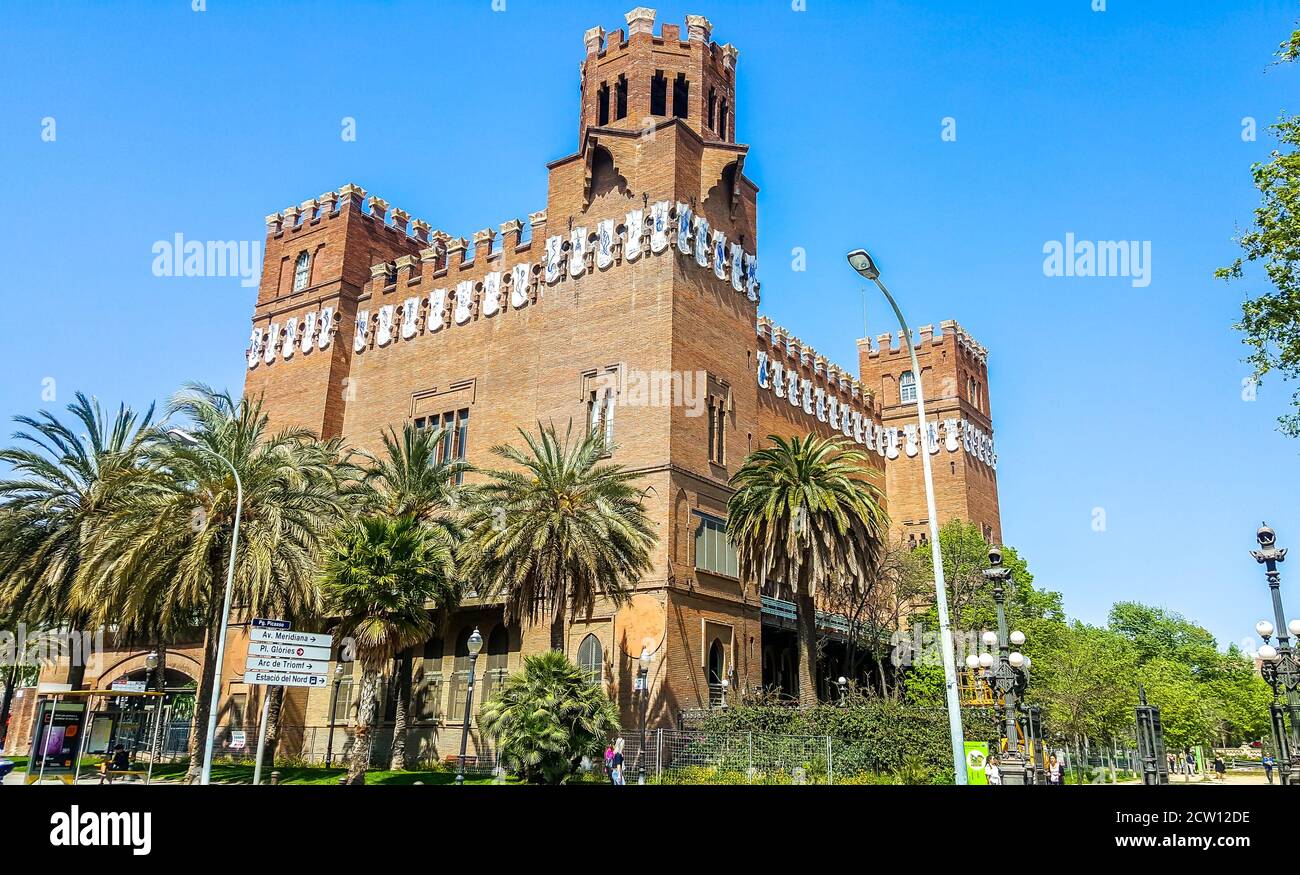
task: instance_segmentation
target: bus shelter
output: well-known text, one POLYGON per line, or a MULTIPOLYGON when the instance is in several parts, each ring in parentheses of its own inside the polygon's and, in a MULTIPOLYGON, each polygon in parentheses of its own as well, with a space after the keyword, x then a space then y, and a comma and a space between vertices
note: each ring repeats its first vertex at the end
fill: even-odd
POLYGON ((34 726, 25 782, 31 784, 51 777, 72 785, 79 779, 85 757, 96 755, 109 756, 119 743, 136 759, 142 754, 148 753, 148 770, 132 770, 116 773, 143 776, 146 784, 150 782, 165 719, 165 692, 108 689, 104 690, 68 690, 40 694, 35 707, 34 726), (97 702, 110 706, 96 711, 92 707, 97 702))

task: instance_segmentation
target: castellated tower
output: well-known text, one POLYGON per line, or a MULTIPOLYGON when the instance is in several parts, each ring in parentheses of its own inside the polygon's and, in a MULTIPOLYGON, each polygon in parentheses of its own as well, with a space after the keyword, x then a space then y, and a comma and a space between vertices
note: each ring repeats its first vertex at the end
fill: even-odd
POLYGON ((920 452, 930 452, 939 526, 956 517, 976 524, 990 544, 1002 542, 988 385, 987 350, 954 321, 942 321, 938 335, 929 324, 915 332, 917 357, 928 420, 933 424, 928 442, 917 435, 915 380, 904 337, 880 334, 874 346, 869 339, 858 340, 862 382, 873 390, 882 425, 897 434, 896 447, 891 447, 885 463, 886 487, 892 521, 892 538, 913 545, 929 540, 927 509, 920 452))

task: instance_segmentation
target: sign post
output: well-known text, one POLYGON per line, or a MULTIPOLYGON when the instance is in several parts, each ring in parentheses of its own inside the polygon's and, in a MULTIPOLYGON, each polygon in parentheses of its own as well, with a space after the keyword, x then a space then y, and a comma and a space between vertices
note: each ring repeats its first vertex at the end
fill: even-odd
POLYGON ((261 708, 253 783, 260 786, 269 715, 271 687, 323 687, 327 685, 329 661, 333 645, 332 635, 293 631, 289 622, 284 620, 254 619, 251 624, 247 657, 243 681, 247 684, 264 686, 261 708))

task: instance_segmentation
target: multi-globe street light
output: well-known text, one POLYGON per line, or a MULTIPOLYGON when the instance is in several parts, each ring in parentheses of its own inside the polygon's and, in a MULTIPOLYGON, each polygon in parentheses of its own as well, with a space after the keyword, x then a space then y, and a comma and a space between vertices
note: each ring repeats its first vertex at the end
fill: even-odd
MULTIPOLYGON (((948 605, 942 561, 936 505, 929 453, 922 450, 921 455, 929 525, 931 552, 945 683, 946 697, 955 781, 959 785, 968 784, 953 638, 949 624, 948 605)), ((880 278, 879 268, 865 249, 856 249, 846 256, 852 268, 862 277, 874 282, 891 306, 897 318, 911 358, 912 371, 915 376, 917 416, 923 441, 927 439, 929 425, 926 418, 922 376, 910 330, 900 308, 880 278)))
POLYGON ((200 784, 210 785, 211 771, 222 684, 221 676, 233 593, 233 581, 242 509, 242 482, 233 463, 191 434, 179 428, 172 428, 167 432, 168 436, 183 446, 202 450, 214 456, 226 465, 234 477, 237 493, 236 509, 228 565, 220 628, 215 656, 214 681, 206 735, 204 756, 200 779, 200 784))
POLYGON ((989 549, 990 567, 982 573, 992 585, 997 617, 997 632, 988 631, 983 634, 983 642, 990 650, 982 653, 969 655, 965 662, 972 672, 982 671, 983 677, 993 690, 996 707, 1002 711, 1004 722, 1005 749, 1000 758, 1003 783, 1010 785, 1033 783, 1028 771, 1033 753, 1028 733, 1025 733, 1025 745, 1021 744, 1019 726, 1019 704, 1027 685, 1031 660, 1019 650, 1026 640, 1024 633, 1018 630, 1008 631, 1005 609, 1006 583, 1012 572, 1003 566, 1001 547, 994 546, 989 549), (991 652, 997 647, 997 657, 991 652))
POLYGON ((1300 640, 1300 620, 1286 621, 1280 593, 1280 572, 1277 567, 1285 558, 1287 550, 1276 546, 1276 532, 1264 523, 1255 535, 1260 548, 1251 552, 1258 563, 1264 565, 1276 623, 1261 619, 1256 625, 1256 630, 1264 642, 1258 650, 1261 674, 1273 690, 1273 701, 1270 705, 1270 720, 1280 784, 1300 786, 1300 669, 1291 642, 1292 636, 1300 640), (1270 643, 1276 633, 1276 646, 1270 643))
POLYGON ((476 627, 469 637, 467 643, 468 654, 470 658, 464 719, 458 764, 458 770, 455 781, 456 785, 463 785, 469 730, 471 721, 475 680, 475 664, 483 645, 483 640, 479 631, 476 627))

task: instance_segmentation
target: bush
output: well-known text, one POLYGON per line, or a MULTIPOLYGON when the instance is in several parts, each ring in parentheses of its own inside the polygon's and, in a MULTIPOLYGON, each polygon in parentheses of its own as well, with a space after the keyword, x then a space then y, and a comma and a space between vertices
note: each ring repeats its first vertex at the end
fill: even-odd
MULTIPOLYGON (((713 711, 703 718, 698 728, 704 733, 749 732, 776 735, 831 737, 834 741, 833 750, 835 776, 868 773, 890 773, 910 776, 922 783, 952 782, 952 757, 946 709, 889 699, 852 696, 843 704, 801 708, 764 702, 748 703, 713 711)), ((977 709, 962 710, 967 738, 995 738, 997 734, 992 713, 977 709)), ((824 756, 819 762, 805 764, 811 774, 815 768, 825 772, 824 756)))
POLYGON ((583 757, 593 760, 601 758, 605 741, 619 730, 617 708, 600 688, 590 683, 584 673, 561 652, 548 651, 525 659, 523 672, 508 677, 493 697, 484 704, 480 719, 481 727, 498 745, 498 762, 508 771, 532 783, 562 784, 578 773, 583 757))

